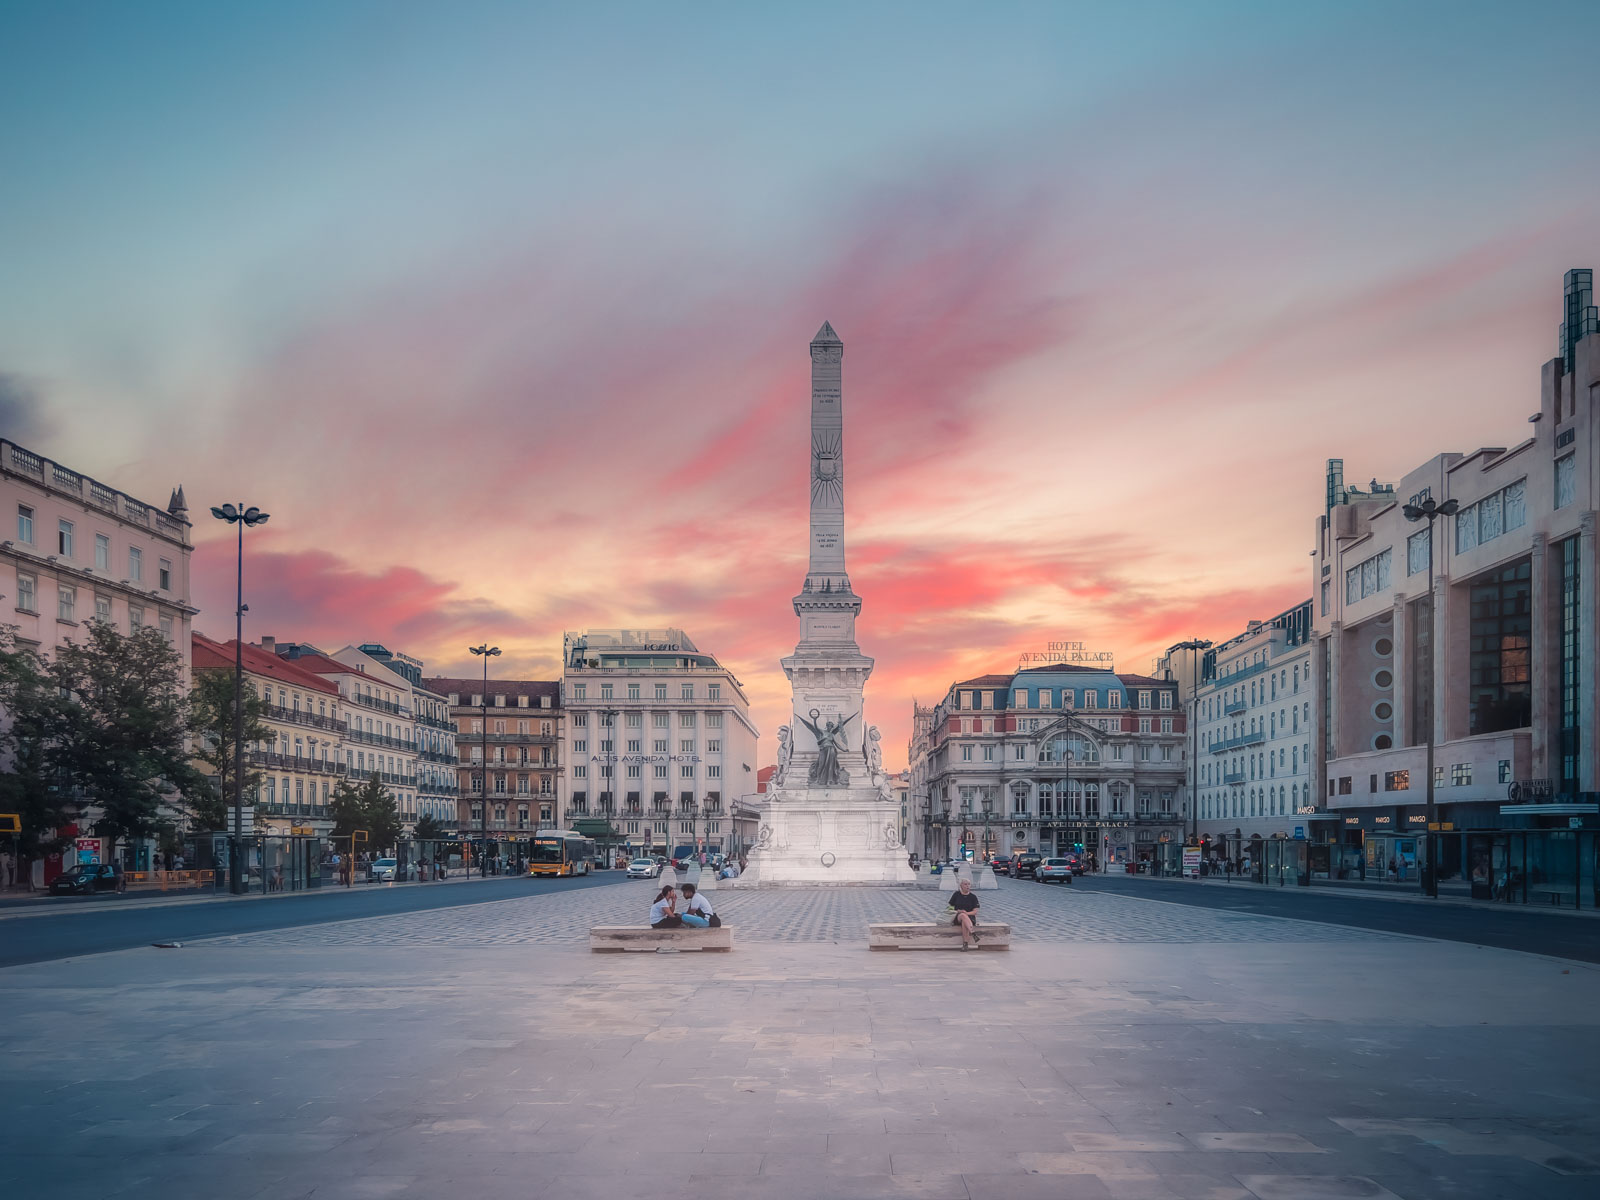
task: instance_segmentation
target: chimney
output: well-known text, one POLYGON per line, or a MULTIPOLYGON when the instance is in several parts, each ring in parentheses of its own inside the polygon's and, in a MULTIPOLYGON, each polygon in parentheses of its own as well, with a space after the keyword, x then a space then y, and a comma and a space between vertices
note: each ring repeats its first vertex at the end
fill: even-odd
POLYGON ((266 635, 261 638, 261 648, 269 654, 276 654, 276 644, 274 636, 266 635))

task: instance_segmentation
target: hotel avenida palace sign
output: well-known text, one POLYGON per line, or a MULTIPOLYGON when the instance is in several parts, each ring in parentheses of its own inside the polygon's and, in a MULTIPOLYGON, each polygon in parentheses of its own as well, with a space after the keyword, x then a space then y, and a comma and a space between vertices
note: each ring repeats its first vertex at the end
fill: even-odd
POLYGON ((1023 652, 1020 657, 1019 667, 1046 664, 1077 665, 1109 670, 1113 669, 1114 657, 1113 652, 1088 649, 1083 641, 1050 641, 1044 651, 1023 652))

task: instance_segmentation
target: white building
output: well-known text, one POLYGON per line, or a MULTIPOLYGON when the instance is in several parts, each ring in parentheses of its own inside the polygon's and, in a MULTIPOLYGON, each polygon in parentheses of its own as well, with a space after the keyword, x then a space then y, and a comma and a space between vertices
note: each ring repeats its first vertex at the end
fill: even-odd
MULTIPOLYGON (((1309 600, 1265 621, 1252 621, 1242 633, 1205 651, 1200 660, 1200 675, 1194 695, 1198 751, 1191 773, 1191 793, 1197 797, 1196 826, 1203 844, 1223 858, 1238 860, 1248 854, 1252 866, 1271 865, 1263 841, 1308 838, 1317 792, 1310 754, 1312 742, 1311 604, 1309 600)), ((1278 854, 1271 859, 1281 869, 1298 864, 1278 854)))
POLYGON ((583 830, 586 822, 615 824, 631 849, 702 845, 709 851, 733 846, 732 802, 756 789, 758 731, 749 716, 749 701, 738 678, 679 629, 611 629, 564 635, 562 697, 565 710, 563 759, 567 764, 566 825, 583 830))

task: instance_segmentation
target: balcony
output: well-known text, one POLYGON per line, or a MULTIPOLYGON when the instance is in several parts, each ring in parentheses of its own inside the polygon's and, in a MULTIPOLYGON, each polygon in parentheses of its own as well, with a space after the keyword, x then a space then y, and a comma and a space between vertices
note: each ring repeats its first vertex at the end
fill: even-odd
POLYGON ((409 709, 395 703, 360 694, 356 694, 349 698, 359 704, 376 710, 410 718, 412 713, 409 709))
POLYGON ((263 716, 267 719, 296 724, 343 733, 347 727, 346 722, 313 713, 309 711, 287 708, 274 704, 264 704, 262 710, 263 716))
POLYGON ((1234 716, 1242 714, 1246 712, 1248 708, 1248 703, 1242 700, 1227 703, 1223 710, 1226 716, 1234 716))
POLYGON ((447 718, 437 718, 419 713, 413 719, 419 724, 443 731, 456 732, 456 726, 454 720, 447 718))
POLYGON ((307 773, 342 776, 346 774, 346 769, 342 763, 263 751, 248 751, 246 757, 251 765, 277 770, 286 770, 307 773))
POLYGON ((1225 774, 1222 778, 1223 783, 1229 785, 1243 784, 1248 780, 1245 772, 1241 771, 1225 774))
POLYGON ((1236 749, 1264 744, 1267 736, 1265 730, 1259 730, 1214 743, 1208 749, 1214 755, 1219 755, 1236 749))
POLYGON ((369 733, 352 727, 346 733, 345 738, 346 742, 359 743, 403 751, 414 751, 414 745, 412 741, 375 733, 369 733))

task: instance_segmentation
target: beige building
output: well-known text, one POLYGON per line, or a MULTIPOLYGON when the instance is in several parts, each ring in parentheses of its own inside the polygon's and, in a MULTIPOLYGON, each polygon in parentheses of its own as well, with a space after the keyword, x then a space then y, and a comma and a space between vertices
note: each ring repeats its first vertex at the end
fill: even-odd
POLYGON ((0 481, 7 524, 0 546, 0 587, 10 596, 8 622, 17 624, 21 642, 48 654, 88 621, 112 622, 123 634, 144 626, 157 627, 183 656, 186 680, 191 660, 191 622, 196 611, 190 596, 191 529, 181 486, 163 510, 0 438, 0 481))

